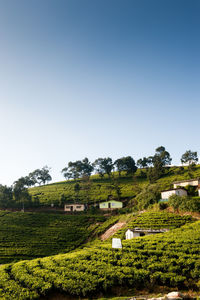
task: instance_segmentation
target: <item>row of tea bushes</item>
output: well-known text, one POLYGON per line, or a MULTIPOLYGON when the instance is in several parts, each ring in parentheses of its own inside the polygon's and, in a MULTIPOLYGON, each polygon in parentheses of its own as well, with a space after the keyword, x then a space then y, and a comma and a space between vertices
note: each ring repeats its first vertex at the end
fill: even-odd
POLYGON ((33 213, 11 212, 0 212, 0 264, 24 259, 28 259, 47 256, 62 253, 68 252, 76 248, 86 241, 96 227, 95 226, 96 222, 101 224, 107 219, 102 216, 76 215, 62 215, 50 213, 33 213))
POLYGON ((51 293, 53 291, 60 291, 70 295, 83 296, 106 291, 116 286, 136 288, 139 289, 148 288, 152 290, 156 285, 178 288, 191 289, 198 289, 200 284, 199 280, 200 276, 200 250, 199 246, 200 234, 200 221, 198 221, 163 234, 139 238, 131 240, 123 241, 123 250, 112 249, 110 242, 103 242, 75 252, 28 261, 24 261, 13 264, 0 266, 0 299, 36 299, 43 295, 51 293))

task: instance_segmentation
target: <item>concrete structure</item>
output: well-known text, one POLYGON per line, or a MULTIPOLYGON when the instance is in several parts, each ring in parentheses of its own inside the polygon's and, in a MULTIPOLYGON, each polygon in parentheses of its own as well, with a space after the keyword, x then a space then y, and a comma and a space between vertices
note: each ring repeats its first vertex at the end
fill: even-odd
POLYGON ((129 229, 128 229, 125 234, 126 240, 128 239, 132 239, 134 236, 133 231, 132 231, 129 229))
POLYGON ((183 196, 187 196, 187 191, 183 189, 179 188, 178 189, 174 189, 166 190, 161 192, 161 199, 169 199, 170 196, 174 195, 183 196))
POLYGON ((148 229, 134 228, 133 231, 133 235, 134 239, 136 237, 140 237, 142 236, 155 234, 159 233, 163 233, 169 231, 169 229, 148 229))
POLYGON ((111 200, 104 202, 100 203, 100 206, 99 204, 100 209, 105 210, 109 210, 118 209, 123 207, 123 203, 120 201, 111 200))
POLYGON ((189 186, 187 185, 195 186, 199 186, 200 184, 200 179, 198 178, 196 179, 190 179, 186 180, 178 181, 173 182, 174 187, 176 190, 176 188, 181 186, 182 187, 189 186))
POLYGON ((64 211, 69 212, 70 212, 79 211, 77 212, 83 211, 85 210, 85 206, 84 204, 76 203, 74 204, 65 204, 64 207, 64 211))

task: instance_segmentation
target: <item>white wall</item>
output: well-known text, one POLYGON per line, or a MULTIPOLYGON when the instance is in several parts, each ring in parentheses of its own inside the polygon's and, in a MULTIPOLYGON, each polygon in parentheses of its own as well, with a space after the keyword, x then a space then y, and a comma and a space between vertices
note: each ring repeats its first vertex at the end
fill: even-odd
POLYGON ((185 196, 187 195, 187 191, 186 191, 182 189, 178 189, 176 190, 172 190, 161 192, 161 199, 169 199, 170 196, 174 195, 185 196))
POLYGON ((194 186, 198 186, 199 184, 199 180, 195 180, 193 181, 189 181, 177 183, 174 183, 174 188, 178 188, 176 187, 180 186, 184 187, 188 185, 194 186))

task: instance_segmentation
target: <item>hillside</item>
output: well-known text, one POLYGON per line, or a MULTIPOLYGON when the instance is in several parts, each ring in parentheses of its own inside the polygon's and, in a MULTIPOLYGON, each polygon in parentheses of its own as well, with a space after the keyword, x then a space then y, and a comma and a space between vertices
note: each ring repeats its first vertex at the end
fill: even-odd
POLYGON ((1 299, 38 299, 43 295, 49 295, 59 292, 74 296, 95 295, 109 293, 115 294, 121 286, 124 292, 134 293, 137 290, 145 290, 153 291, 160 287, 171 289, 176 288, 190 290, 188 289, 198 290, 200 286, 200 263, 199 259, 200 255, 199 241, 200 237, 200 221, 199 221, 165 233, 123 241, 123 251, 119 249, 112 250, 110 242, 97 242, 96 244, 81 250, 49 257, 0 266, 0 295, 1 299))
MULTIPOLYGON (((117 188, 120 188, 120 194, 121 199, 129 199, 135 196, 141 188, 149 183, 148 179, 147 181, 145 170, 138 169, 134 176, 126 176, 123 172, 120 178, 117 172, 113 173, 112 179, 110 179, 106 176, 102 178, 97 175, 92 175, 89 182, 78 180, 80 187, 80 191, 77 193, 75 190, 75 186, 76 182, 72 180, 60 182, 32 188, 29 189, 29 193, 33 196, 33 201, 42 205, 48 205, 53 204, 58 205, 62 205, 65 203, 78 200, 84 203, 90 202, 94 203, 100 201, 107 200, 110 195, 114 198, 118 200, 117 188)), ((197 165, 195 171, 189 173, 186 166, 183 171, 178 167, 174 167, 166 168, 165 175, 157 181, 160 191, 172 187, 172 181, 180 180, 189 179, 191 175, 193 178, 200 177, 200 165, 197 165)))
POLYGON ((101 223, 106 229, 112 221, 111 219, 108 224, 103 225, 106 218, 102 216, 76 216, 42 213, 3 212, 0 212, 0 264, 21 260, 47 256, 55 254, 68 252, 76 248, 82 244, 93 234, 98 227, 99 232, 101 228, 101 223))

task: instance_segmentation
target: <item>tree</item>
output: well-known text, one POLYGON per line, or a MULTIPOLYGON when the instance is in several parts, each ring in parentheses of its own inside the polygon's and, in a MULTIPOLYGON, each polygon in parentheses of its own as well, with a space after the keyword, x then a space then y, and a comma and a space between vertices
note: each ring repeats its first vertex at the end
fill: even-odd
POLYGON ((138 159, 137 164, 139 168, 147 168, 151 162, 149 159, 150 158, 143 157, 143 160, 142 158, 138 159))
POLYGON ((100 158, 96 159, 94 163, 93 162, 93 166, 98 174, 102 177, 106 174, 110 177, 114 165, 112 161, 112 158, 108 157, 106 158, 100 158))
POLYGON ((165 147, 161 146, 157 148, 156 147, 156 152, 153 158, 153 162, 154 164, 154 160, 158 157, 159 157, 163 166, 170 165, 171 165, 172 158, 170 156, 169 151, 168 153, 165 149, 165 147))
POLYGON ((50 174, 49 173, 51 169, 47 166, 45 166, 41 169, 37 169, 30 173, 29 174, 28 176, 24 177, 26 181, 26 186, 29 187, 38 183, 39 184, 45 184, 47 182, 52 180, 52 178, 50 174))
POLYGON ((172 160, 169 153, 165 149, 165 147, 161 146, 157 148, 156 147, 155 154, 156 155, 148 157, 149 163, 150 161, 153 166, 153 168, 150 168, 148 172, 148 177, 151 183, 155 182, 158 179, 162 176, 165 171, 164 166, 169 165, 170 165, 172 160))
POLYGON ((126 175, 133 174, 136 172, 137 168, 136 164, 135 166, 135 162, 134 159, 130 156, 126 156, 128 157, 123 157, 119 159, 117 159, 114 163, 115 167, 116 166, 118 173, 119 171, 119 176, 121 175, 121 171, 126 171, 126 175))
POLYGON ((7 208, 11 206, 12 206, 13 202, 13 192, 12 187, 8 187, 0 184, 0 207, 3 208, 7 208))
POLYGON ((52 179, 51 175, 49 174, 50 170, 51 169, 47 166, 45 166, 40 170, 39 170, 38 174, 37 179, 39 182, 39 184, 43 183, 44 184, 47 182, 51 181, 52 179))
POLYGON ((68 164, 68 167, 66 167, 60 172, 62 172, 64 177, 67 179, 73 178, 75 180, 79 178, 86 177, 87 175, 88 179, 90 177, 92 172, 94 168, 90 162, 89 161, 87 157, 82 160, 83 161, 78 160, 74 162, 71 162, 71 160, 68 164))
POLYGON ((16 202, 22 204, 22 208, 24 212, 24 207, 26 203, 30 206, 32 197, 31 196, 28 191, 27 186, 27 182, 26 177, 22 177, 15 181, 14 184, 13 193, 14 199, 16 202))
POLYGON ((136 196, 135 201, 139 210, 147 209, 147 208, 155 203, 157 203, 160 197, 160 189, 159 185, 155 184, 151 184, 153 185, 148 185, 143 187, 142 191, 136 196))
POLYGON ((181 159, 181 163, 184 164, 190 164, 188 165, 196 164, 198 161, 197 152, 193 152, 190 150, 186 151, 182 156, 181 159))

